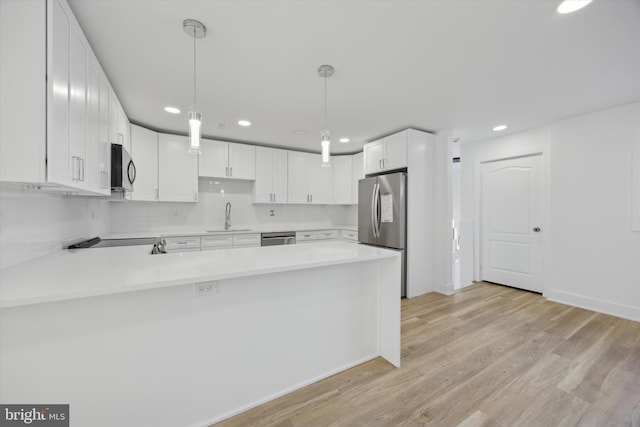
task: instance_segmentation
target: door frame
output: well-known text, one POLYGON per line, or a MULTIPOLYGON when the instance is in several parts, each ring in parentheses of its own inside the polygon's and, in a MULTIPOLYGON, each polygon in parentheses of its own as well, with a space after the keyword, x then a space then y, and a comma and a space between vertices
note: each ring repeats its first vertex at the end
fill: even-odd
POLYGON ((537 155, 541 155, 542 197, 542 248, 542 261, 541 280, 543 296, 549 287, 544 278, 549 277, 548 271, 549 267, 551 234, 550 219, 550 160, 548 140, 542 139, 536 146, 516 147, 506 150, 484 153, 476 158, 473 165, 474 189, 473 188, 474 204, 473 251, 474 255, 473 266, 474 281, 481 281, 482 249, 482 164, 503 160, 515 159, 537 155))

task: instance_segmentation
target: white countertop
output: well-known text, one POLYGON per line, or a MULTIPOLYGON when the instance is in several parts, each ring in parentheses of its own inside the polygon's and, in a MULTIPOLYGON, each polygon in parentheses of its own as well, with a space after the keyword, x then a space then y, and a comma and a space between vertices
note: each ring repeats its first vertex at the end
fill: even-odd
POLYGON ((228 231, 220 231, 212 232, 206 230, 217 230, 224 227, 195 228, 191 227, 184 227, 168 229, 157 229, 146 231, 118 233, 112 233, 102 238, 106 239, 138 238, 157 237, 186 236, 208 235, 229 234, 246 234, 267 232, 304 231, 342 230, 357 231, 357 225, 351 225, 330 226, 324 225, 315 226, 312 224, 284 224, 280 225, 239 226, 233 227, 228 231))
POLYGON ((301 245, 241 248, 235 249, 150 255, 151 246, 133 246, 73 250, 65 250, 0 271, 0 308, 4 308, 150 289, 208 281, 243 277, 341 264, 354 263, 399 256, 398 252, 385 249, 339 241, 326 241, 301 245))

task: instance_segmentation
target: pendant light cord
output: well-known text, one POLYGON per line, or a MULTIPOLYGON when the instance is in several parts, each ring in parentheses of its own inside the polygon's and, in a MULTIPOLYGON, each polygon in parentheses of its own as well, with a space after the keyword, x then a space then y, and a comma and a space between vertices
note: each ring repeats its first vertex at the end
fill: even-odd
POLYGON ((193 78, 194 84, 194 109, 197 108, 197 101, 196 80, 196 28, 197 27, 193 26, 193 38, 194 60, 193 78))
POLYGON ((325 71, 324 78, 324 127, 326 131, 327 129, 327 78, 326 73, 325 71))

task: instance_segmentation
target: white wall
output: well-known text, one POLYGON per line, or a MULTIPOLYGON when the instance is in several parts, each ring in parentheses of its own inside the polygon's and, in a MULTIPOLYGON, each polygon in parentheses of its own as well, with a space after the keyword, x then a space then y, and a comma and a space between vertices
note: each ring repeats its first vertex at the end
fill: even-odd
POLYGON ((353 206, 323 205, 269 205, 252 203, 253 182, 248 181, 202 178, 199 181, 199 201, 195 203, 118 202, 111 203, 111 232, 116 233, 194 228, 219 229, 224 227, 226 202, 230 202, 232 206, 232 227, 238 228, 273 227, 297 225, 304 226, 327 226, 355 224, 354 217, 357 222, 357 208, 353 206), (273 209, 274 216, 270 216, 273 209))
POLYGON ((53 252, 62 248, 65 241, 91 236, 108 234, 109 230, 108 212, 109 208, 108 202, 94 198, 65 196, 34 191, 23 191, 18 189, 1 187, 0 195, 0 268, 6 268, 53 252))
POLYGON ((477 175, 481 161, 537 152, 543 153, 545 176, 546 220, 543 249, 543 292, 546 297, 562 302, 640 321, 640 232, 632 231, 631 219, 632 179, 631 154, 634 140, 640 133, 640 102, 564 120, 532 130, 485 141, 463 144, 461 153, 462 183, 462 284, 467 285, 473 280, 479 280, 479 255, 478 210, 480 193, 477 175))

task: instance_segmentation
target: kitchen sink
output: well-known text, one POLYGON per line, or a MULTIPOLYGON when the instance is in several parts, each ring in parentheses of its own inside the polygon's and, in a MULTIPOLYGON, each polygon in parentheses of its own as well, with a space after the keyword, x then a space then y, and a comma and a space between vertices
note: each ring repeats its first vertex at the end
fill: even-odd
POLYGON ((238 232, 251 231, 251 229, 240 229, 232 228, 230 229, 226 229, 228 230, 222 229, 206 230, 207 233, 229 232, 238 232))

